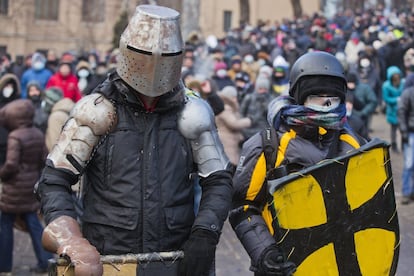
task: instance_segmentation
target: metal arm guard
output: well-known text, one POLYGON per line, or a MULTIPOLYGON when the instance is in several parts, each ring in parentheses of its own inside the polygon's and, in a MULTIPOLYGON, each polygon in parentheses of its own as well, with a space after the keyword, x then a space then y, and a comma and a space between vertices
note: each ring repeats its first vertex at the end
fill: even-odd
POLYGON ((234 219, 234 216, 240 216, 240 214, 235 214, 235 212, 244 212, 240 209, 231 212, 230 215, 230 222, 237 236, 241 242, 246 251, 250 256, 252 265, 256 267, 260 261, 259 259, 263 251, 268 247, 272 245, 276 245, 275 240, 269 231, 266 224, 261 215, 254 215, 246 216, 242 219, 234 219))
POLYGON ((92 94, 82 98, 74 107, 68 120, 65 125, 57 143, 53 148, 48 157, 53 163, 54 167, 68 170, 77 175, 81 173, 90 157, 94 147, 98 142, 100 137, 109 131, 115 119, 115 109, 111 102, 103 96, 99 94, 92 94))
POLYGON ((184 108, 180 115, 178 122, 178 127, 182 135, 191 141, 194 161, 198 166, 199 175, 202 177, 206 177, 217 171, 226 169, 229 162, 229 160, 224 151, 223 146, 219 138, 215 124, 214 115, 208 103, 199 98, 189 97, 184 108))

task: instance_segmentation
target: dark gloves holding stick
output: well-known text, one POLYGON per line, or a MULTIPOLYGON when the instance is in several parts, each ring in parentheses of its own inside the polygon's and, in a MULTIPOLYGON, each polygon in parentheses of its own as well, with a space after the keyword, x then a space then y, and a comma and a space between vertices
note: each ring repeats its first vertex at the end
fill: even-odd
POLYGON ((259 258, 257 266, 256 271, 259 275, 280 276, 288 276, 293 274, 296 270, 296 266, 291 262, 286 261, 286 259, 283 253, 280 249, 274 245, 271 245, 264 250, 259 258))
POLYGON ((215 256, 215 252, 218 239, 217 235, 211 231, 199 229, 199 230, 194 231, 186 242, 183 247, 184 257, 180 264, 179 271, 179 276, 193 276, 206 275, 210 268, 213 262, 215 256))

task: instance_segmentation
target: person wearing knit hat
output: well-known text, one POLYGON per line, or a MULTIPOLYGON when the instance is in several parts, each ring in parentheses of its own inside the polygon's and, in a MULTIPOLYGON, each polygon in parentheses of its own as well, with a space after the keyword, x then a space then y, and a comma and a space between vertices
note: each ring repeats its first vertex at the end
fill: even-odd
MULTIPOLYGON (((341 156, 365 143, 364 139, 355 134, 346 123, 346 110, 345 106, 346 86, 346 80, 341 63, 331 54, 324 52, 309 52, 298 58, 291 68, 289 95, 275 97, 267 106, 267 123, 249 139, 243 144, 238 165, 233 178, 234 193, 233 198, 233 208, 229 214, 229 221, 251 259, 251 266, 256 275, 292 275, 297 267, 302 268, 300 260, 286 257, 297 250, 306 250, 298 244, 297 249, 286 252, 280 244, 287 235, 281 236, 286 229, 280 225, 279 217, 267 208, 269 200, 265 195, 269 190, 267 179, 275 179, 271 173, 277 173, 279 177, 295 173, 301 175, 302 170, 319 163, 323 160, 341 156)), ((256 86, 265 86, 265 81, 257 80, 256 86)), ((309 227, 298 230, 308 233, 309 227)), ((338 239, 346 240, 348 236, 344 237, 339 235, 338 239)), ((293 201, 292 192, 289 196, 289 202, 293 201)), ((300 188, 295 186, 295 194, 300 188)), ((327 268, 321 267, 319 271, 327 268)), ((277 201, 272 201, 273 206, 277 201)))
POLYGON ((212 77, 212 79, 215 83, 218 89, 219 90, 220 90, 226 86, 230 85, 232 86, 236 85, 234 83, 229 76, 227 70, 227 66, 225 62, 223 61, 216 61, 215 65, 214 66, 214 74, 212 77))
POLYGON ((252 122, 250 118, 241 116, 239 108, 240 108, 237 97, 237 91, 235 87, 231 86, 227 86, 217 93, 224 103, 224 110, 214 118, 217 126, 219 137, 223 144, 224 149, 226 153, 229 158, 231 163, 235 168, 238 162, 240 154, 240 143, 244 141, 244 138, 242 132, 243 129, 250 127, 252 122))
POLYGON ((270 93, 270 82, 266 77, 261 77, 256 80, 254 87, 254 92, 246 95, 243 99, 240 105, 240 112, 243 117, 248 117, 252 119, 252 125, 248 128, 244 129, 243 132, 246 140, 251 137, 256 133, 267 126, 266 113, 267 115, 267 106, 273 97, 270 93))

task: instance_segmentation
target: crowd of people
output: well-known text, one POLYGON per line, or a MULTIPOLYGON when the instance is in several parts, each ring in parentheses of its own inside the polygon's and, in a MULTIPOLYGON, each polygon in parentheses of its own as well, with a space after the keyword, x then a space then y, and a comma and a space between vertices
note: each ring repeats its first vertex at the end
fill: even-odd
MULTIPOLYGON (((0 178, 2 182, 0 231, 0 256, 0 272, 11 272, 12 266, 13 239, 11 231, 16 219, 23 219, 33 241, 38 264, 33 270, 44 273, 49 256, 39 243, 43 230, 38 215, 39 205, 31 190, 40 177, 40 195, 49 234, 66 225, 79 235, 76 239, 86 252, 69 256, 76 260, 88 254, 95 256, 97 252, 108 254, 184 248, 189 252, 180 271, 185 275, 197 267, 205 272, 211 270, 212 252, 217 244, 223 222, 229 210, 230 179, 234 175, 237 202, 244 202, 244 192, 251 180, 237 170, 243 145, 248 141, 257 141, 257 134, 270 125, 281 131, 280 136, 290 133, 290 121, 276 122, 273 117, 269 122, 269 107, 295 102, 305 117, 308 111, 343 113, 355 133, 355 146, 370 140, 372 116, 377 112, 384 112, 390 127, 391 149, 396 152, 404 151, 403 203, 407 204, 414 200, 413 178, 414 174, 414 119, 412 88, 414 81, 414 14, 403 11, 386 11, 380 5, 376 8, 358 11, 346 10, 329 19, 318 13, 274 22, 259 22, 255 27, 247 24, 231 30, 222 38, 191 33, 183 45, 172 45, 178 49, 163 48, 167 53, 156 77, 169 79, 152 83, 153 75, 147 76, 145 65, 158 62, 143 54, 154 50, 142 40, 141 32, 127 28, 120 40, 120 48, 103 57, 94 52, 78 55, 68 51, 59 56, 52 49, 46 53, 34 52, 18 62, 5 53, 0 59, 0 178), (171 205, 161 204, 167 211, 161 215, 155 205, 148 205, 152 213, 171 221, 163 225, 163 233, 141 229, 139 234, 148 236, 144 248, 126 243, 139 222, 133 211, 142 208, 133 204, 134 197, 110 199, 120 191, 108 189, 108 185, 121 183, 133 193, 133 178, 143 178, 157 190, 139 191, 145 204, 161 199, 161 189, 171 182, 182 182, 175 192, 186 195, 169 198, 171 205), (77 213, 64 205, 71 201, 70 189, 85 172, 88 179, 93 179, 102 184, 87 195, 86 201, 93 202, 98 195, 106 197, 101 206, 85 207, 83 230, 90 243, 83 241, 76 219, 77 213), (335 61, 326 60, 326 68, 316 73, 320 78, 298 76, 292 81, 292 69, 301 56, 325 51, 335 57, 335 61), (176 113, 185 104, 194 120, 202 120, 206 128, 195 134, 184 131, 179 124, 193 124, 198 121, 177 121, 176 113), (112 208, 114 203, 120 206, 111 216, 124 212, 133 218, 132 225, 119 221, 109 224, 100 212, 112 208), (198 164, 197 181, 190 182, 200 188, 190 192, 187 187, 186 173, 194 173, 191 162, 198 164), (183 210, 193 199, 193 193, 202 197, 194 215, 183 210), (122 229, 125 241, 111 242, 104 240, 115 229, 122 229), (143 150, 136 156, 118 145, 126 141, 143 150), (158 147, 164 143, 176 143, 164 152, 171 153, 166 159, 159 158, 158 147), (173 229, 178 238, 165 239, 164 244, 152 242, 173 229), (178 160, 174 168, 158 174, 153 168, 167 168, 173 154, 178 160), (207 103, 211 112, 200 103, 187 104, 193 93, 207 103), (221 154, 221 144, 215 148, 216 157, 207 152, 217 139, 221 140, 225 154, 221 154), (104 176, 116 167, 121 165, 125 175, 112 171, 112 177, 104 176), (103 120, 117 116, 117 124, 97 120, 104 113, 103 120), (177 212, 183 212, 182 225, 175 225, 177 212), (336 60, 344 70, 339 74, 329 66, 337 66, 336 60), (203 243, 209 252, 198 251, 197 243, 203 243), (212 116, 212 122, 204 122, 200 115, 212 116), (91 108, 93 119, 80 108, 91 108), (132 173, 138 163, 144 171, 132 173), (177 129, 191 142, 186 145, 177 129), (143 67, 133 68, 132 62, 143 63, 143 67), (187 87, 185 99, 177 95, 187 87), (149 178, 159 174, 157 185, 149 178), (67 136, 58 140, 63 127, 67 136), (15 137, 16 131, 21 131, 27 136, 15 137), (94 120, 101 122, 105 127, 97 128, 94 120), (183 156, 176 157, 176 149, 181 149, 183 156), (28 135, 38 138, 27 141, 28 135), (20 170, 24 170, 28 177, 23 177, 20 170), (397 140, 399 130, 403 141, 397 140), (17 148, 16 140, 24 142, 17 148), (321 98, 327 100, 318 107, 321 98), (148 129, 156 128, 157 135, 148 129), (218 137, 213 135, 216 125, 218 137), (155 86, 160 92, 154 93, 155 86)), ((255 247, 249 253, 257 275, 268 275, 261 258, 278 252, 270 237, 261 253, 255 247)), ((250 230, 236 207, 232 212, 232 226, 247 235, 250 230)), ((342 123, 322 121, 330 128, 344 132, 342 123)), ((283 269, 288 275, 295 269, 288 263, 283 269)), ((315 159, 326 157, 327 145, 315 159)), ((137 21, 143 16, 138 9, 134 17, 137 21)), ((316 162, 310 157, 301 166, 316 162)), ((244 156, 254 154, 246 147, 244 156)), ((47 248, 56 253, 63 248, 47 248)), ((315 137, 303 136, 310 141, 315 137)), ((259 219, 258 225, 266 227, 259 219)), ((94 274, 101 270, 95 267, 94 274)))

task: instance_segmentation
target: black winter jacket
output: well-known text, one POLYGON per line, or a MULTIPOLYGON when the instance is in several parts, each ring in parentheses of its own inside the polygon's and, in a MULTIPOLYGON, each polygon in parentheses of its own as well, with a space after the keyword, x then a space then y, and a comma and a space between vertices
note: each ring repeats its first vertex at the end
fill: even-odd
MULTIPOLYGON (((84 211, 81 219, 84 236, 96 247, 101 254, 120 254, 179 250, 193 229, 199 228, 208 229, 219 235, 230 206, 231 190, 231 174, 226 170, 215 172, 200 182, 203 189, 202 203, 196 221, 193 209, 194 198, 192 182, 189 175, 197 169, 193 162, 191 145, 181 134, 177 127, 178 114, 185 104, 185 95, 183 90, 170 92, 160 97, 154 112, 147 112, 140 101, 115 72, 94 92, 103 94, 115 104, 117 116, 117 127, 103 139, 89 163, 85 173, 84 195, 83 200, 84 211)), ((62 182, 61 171, 50 167, 44 172, 40 187, 40 194, 42 198, 42 206, 47 222, 61 215, 68 215, 75 217, 74 209, 68 207, 68 203, 73 202, 70 194, 64 191, 65 182, 57 192, 54 183, 62 182), (55 196, 44 196, 55 191, 55 196)), ((74 180, 68 180, 69 184, 74 184, 74 180)))

